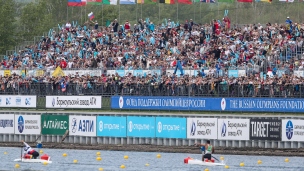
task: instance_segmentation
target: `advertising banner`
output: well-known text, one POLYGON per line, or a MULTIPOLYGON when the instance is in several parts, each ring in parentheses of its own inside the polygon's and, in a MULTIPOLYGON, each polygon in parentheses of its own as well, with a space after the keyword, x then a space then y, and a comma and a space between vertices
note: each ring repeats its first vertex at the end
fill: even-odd
POLYGON ((41 125, 40 120, 41 122, 41 116, 39 115, 15 115, 15 121, 14 119, 15 125, 15 134, 33 134, 31 135, 40 134, 41 132, 41 125))
POLYGON ((250 119, 250 140, 271 140, 280 141, 281 139, 281 129, 282 125, 281 120, 277 118, 278 119, 259 118, 254 118, 250 119))
POLYGON ((69 135, 87 136, 96 136, 96 116, 74 116, 70 115, 69 118, 69 135))
POLYGON ((187 118, 187 139, 217 139, 217 118, 187 118))
POLYGON ((294 141, 303 142, 304 140, 304 120, 288 119, 282 119, 282 141, 294 141))
POLYGON ((111 109, 130 109, 153 110, 187 110, 220 111, 248 111, 279 112, 304 112, 304 101, 301 99, 292 98, 294 99, 278 98, 210 98, 208 97, 204 98, 182 97, 155 96, 111 96, 111 109))
POLYGON ((249 129, 250 123, 249 119, 218 119, 218 140, 249 140, 249 129))
POLYGON ((46 135, 64 135, 67 129, 68 131, 69 129, 69 116, 67 115, 58 115, 46 114, 42 114, 41 117, 41 134, 46 135))
POLYGON ((221 110, 221 98, 215 98, 211 101, 210 98, 200 98, 178 97, 172 97, 150 96, 112 96, 111 99, 111 108, 114 109, 144 109, 167 110, 221 110))
POLYGON ((102 106, 102 97, 100 96, 46 96, 46 108, 101 108, 102 106))
POLYGON ((14 114, 0 114, 0 134, 14 134, 14 124, 15 126, 14 119, 14 114))
POLYGON ((130 137, 145 137, 154 138, 155 136, 155 117, 142 117, 128 116, 127 119, 127 136, 130 137))
POLYGON ((187 119, 186 118, 182 118, 164 117, 156 117, 155 120, 156 126, 157 128, 156 133, 156 137, 159 138, 180 138, 184 139, 187 137, 186 134, 187 133, 186 130, 187 119))
POLYGON ((29 108, 36 108, 36 96, 31 96, 23 95, 25 96, 19 95, 0 95, 0 107, 12 107, 29 108))
POLYGON ((114 117, 108 116, 97 116, 97 136, 108 137, 126 137, 126 117, 118 117, 112 116, 114 117))

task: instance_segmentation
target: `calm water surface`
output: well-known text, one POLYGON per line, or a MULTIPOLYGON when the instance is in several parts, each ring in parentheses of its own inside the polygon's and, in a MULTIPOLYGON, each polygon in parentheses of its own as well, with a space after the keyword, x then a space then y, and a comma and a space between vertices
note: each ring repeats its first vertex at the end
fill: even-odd
POLYGON ((224 166, 209 167, 194 165, 188 165, 183 163, 183 159, 189 156, 190 157, 200 159, 202 155, 196 154, 172 153, 133 152, 109 151, 100 151, 102 160, 100 161, 96 161, 96 150, 78 150, 56 149, 41 149, 52 157, 53 164, 44 165, 40 163, 18 163, 20 168, 16 169, 14 159, 19 158, 20 154, 20 148, 6 148, 0 147, 0 170, 32 170, 71 171, 98 171, 100 167, 105 171, 119 170, 134 171, 143 171, 147 170, 152 171, 203 171, 207 168, 211 171, 226 171, 230 170, 235 171, 304 171, 304 159, 300 157, 288 157, 289 162, 284 162, 286 157, 253 156, 225 155, 215 154, 214 156, 218 158, 222 156, 225 158, 226 163, 230 168, 225 170, 224 166), (245 166, 240 168, 239 163, 244 162, 245 166), (124 157, 126 155, 130 158, 125 161, 124 157), (262 160, 262 164, 258 165, 257 161, 262 160), (161 154, 161 158, 156 158, 157 154, 161 154), (72 163, 74 160, 78 160, 77 164, 72 163), (67 153, 67 157, 62 156, 63 153, 67 153), (125 169, 120 168, 121 165, 125 165, 125 169), (3 153, 7 151, 7 155, 3 153), (150 164, 147 167, 146 164, 150 164))

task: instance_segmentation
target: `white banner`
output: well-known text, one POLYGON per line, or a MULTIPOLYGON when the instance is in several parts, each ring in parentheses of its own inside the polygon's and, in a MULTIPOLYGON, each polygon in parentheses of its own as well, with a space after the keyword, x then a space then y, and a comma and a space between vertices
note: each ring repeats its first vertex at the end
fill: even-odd
POLYGON ((250 123, 249 119, 218 119, 218 140, 249 140, 249 129, 250 123))
POLYGON ((23 95, 25 96, 19 95, 0 95, 0 107, 15 107, 32 108, 36 108, 36 96, 29 96, 23 95))
POLYGON ((187 138, 190 139, 217 139, 217 118, 187 118, 187 138))
POLYGON ((15 122, 14 120, 15 126, 15 134, 33 134, 31 135, 40 134, 41 132, 41 123, 40 125, 41 120, 41 116, 39 115, 15 115, 15 122))
POLYGON ((102 97, 100 96, 46 96, 46 108, 101 108, 102 106, 102 97))
POLYGON ((96 116, 71 116, 70 114, 69 119, 69 135, 90 136, 96 136, 96 116))
POLYGON ((304 140, 304 120, 287 119, 283 119, 282 122, 282 141, 299 141, 303 142, 304 140))
POLYGON ((14 119, 14 114, 0 114, 0 134, 6 134, 4 133, 10 134, 14 134, 14 124, 15 126, 14 119))

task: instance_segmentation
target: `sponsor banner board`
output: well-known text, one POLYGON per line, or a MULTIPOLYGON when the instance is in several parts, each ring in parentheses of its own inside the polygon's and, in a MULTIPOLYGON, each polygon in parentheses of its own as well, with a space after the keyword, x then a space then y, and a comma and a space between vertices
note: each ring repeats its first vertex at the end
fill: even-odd
POLYGON ((14 118, 14 114, 0 114, 0 134, 14 134, 14 124, 15 126, 14 118))
POLYGON ((282 119, 282 141, 294 141, 303 142, 304 140, 304 120, 296 119, 282 119))
POLYGON ((69 135, 87 136, 96 136, 96 116, 76 116, 70 115, 69 118, 69 135))
POLYGON ((39 115, 15 115, 15 134, 33 134, 31 135, 40 134, 41 132, 41 125, 40 120, 41 122, 41 116, 39 115))
POLYGON ((249 132, 250 120, 248 119, 218 119, 218 140, 249 140, 249 132))
POLYGON ((259 118, 254 118, 250 119, 250 140, 269 140, 280 141, 281 139, 281 130, 282 124, 281 119, 259 118))
POLYGON ((111 96, 111 109, 130 109, 153 110, 189 110, 222 111, 250 111, 254 112, 258 111, 269 112, 304 112, 304 102, 302 99, 270 98, 208 98, 210 97, 203 98, 183 97, 143 96, 111 96))
POLYGON ((29 108, 36 108, 36 96, 18 95, 0 95, 0 107, 12 107, 29 108))
POLYGON ((67 129, 68 131, 69 129, 69 116, 67 115, 58 115, 46 114, 42 114, 41 117, 41 134, 46 135, 64 135, 67 129))
POLYGON ((46 96, 46 108, 101 108, 102 106, 102 97, 100 96, 46 96))
POLYGON ((186 134, 186 125, 187 119, 185 118, 164 117, 163 117, 157 117, 155 118, 156 130, 156 137, 159 138, 180 138, 184 139, 187 137, 186 134))
POLYGON ((104 116, 97 116, 97 129, 96 127, 97 132, 97 136, 108 137, 126 137, 126 117, 105 116, 104 116))
POLYGON ((217 118, 187 118, 187 139, 217 139, 217 127, 218 129, 217 122, 217 118))
POLYGON ((200 98, 178 97, 171 97, 149 96, 112 96, 111 99, 111 108, 114 109, 139 109, 154 110, 152 109, 159 110, 220 110, 220 104, 221 98, 217 98, 218 103, 215 103, 216 100, 214 98, 213 104, 209 103, 208 104, 209 98, 200 98), (215 105, 218 104, 218 106, 215 105))
POLYGON ((128 116, 127 119, 127 136, 130 137, 145 137, 154 138, 155 136, 155 117, 144 117, 128 116))

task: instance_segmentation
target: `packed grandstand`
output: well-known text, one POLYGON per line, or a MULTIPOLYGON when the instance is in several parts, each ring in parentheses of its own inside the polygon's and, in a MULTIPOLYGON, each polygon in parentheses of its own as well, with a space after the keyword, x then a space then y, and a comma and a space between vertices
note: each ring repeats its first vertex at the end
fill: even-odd
POLYGON ((295 23, 288 17, 280 24, 274 23, 242 25, 236 25, 230 24, 230 19, 226 17, 221 20, 212 20, 211 24, 200 25, 190 19, 182 23, 176 23, 168 19, 165 23, 158 25, 149 20, 140 20, 136 23, 130 24, 127 20, 121 25, 116 19, 107 27, 100 27, 97 22, 87 23, 81 26, 72 24, 68 22, 58 31, 53 30, 39 42, 9 56, 5 56, 1 63, 1 70, 19 70, 25 73, 31 71, 43 71, 42 74, 22 74, 14 72, 0 74, 0 93, 11 94, 28 94, 49 95, 108 94, 178 96, 213 96, 250 97, 301 97, 303 90, 304 49, 303 45, 304 31, 304 24, 295 23), (59 66, 63 71, 74 70, 68 74, 54 75, 54 70, 59 66), (99 74, 79 74, 76 70, 97 70, 99 74), (141 70, 156 71, 154 72, 134 72, 141 70))

